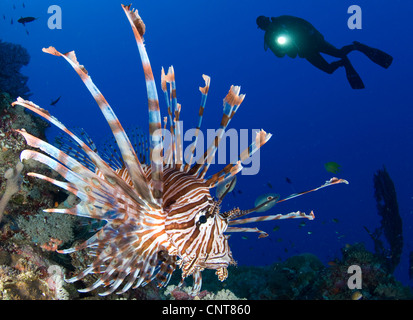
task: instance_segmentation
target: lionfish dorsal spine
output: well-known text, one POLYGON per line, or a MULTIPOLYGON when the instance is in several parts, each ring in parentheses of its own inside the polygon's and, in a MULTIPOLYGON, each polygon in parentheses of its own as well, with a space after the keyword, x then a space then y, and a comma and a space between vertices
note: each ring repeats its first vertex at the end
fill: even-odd
POLYGON ((189 171, 197 175, 203 179, 211 163, 214 158, 220 142, 231 119, 244 99, 245 95, 243 94, 240 95, 240 86, 231 86, 230 90, 224 99, 224 103, 223 114, 221 122, 216 134, 214 141, 210 145, 207 150, 204 154, 203 160, 201 164, 198 163, 189 171))
POLYGON ((143 42, 144 24, 136 9, 131 9, 131 5, 127 6, 121 5, 131 25, 137 44, 144 72, 148 99, 149 119, 150 156, 152 185, 152 193, 155 200, 160 206, 162 205, 163 185, 163 142, 161 126, 161 119, 158 96, 151 65, 143 42))
POLYGON ((185 172, 188 172, 192 165, 195 152, 198 141, 198 138, 200 130, 202 123, 204 110, 206 105, 207 98, 210 85, 210 77, 204 74, 202 76, 206 85, 203 87, 199 87, 201 94, 201 101, 199 111, 199 115, 198 124, 196 128, 195 129, 194 137, 194 141, 190 150, 190 157, 185 166, 184 169, 185 172))

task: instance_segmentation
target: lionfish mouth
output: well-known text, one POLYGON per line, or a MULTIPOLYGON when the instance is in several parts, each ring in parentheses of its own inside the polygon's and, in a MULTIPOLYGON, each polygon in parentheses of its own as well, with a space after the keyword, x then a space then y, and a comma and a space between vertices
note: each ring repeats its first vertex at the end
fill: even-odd
MULTIPOLYGON (((58 250, 59 253, 69 254, 86 248, 93 254, 94 260, 86 269, 67 281, 72 282, 82 279, 91 274, 100 274, 99 279, 81 292, 88 292, 102 286, 107 288, 101 295, 109 294, 116 291, 121 293, 157 280, 159 286, 166 286, 177 265, 182 269, 183 278, 191 274, 194 278, 193 295, 201 290, 201 272, 205 267, 215 269, 219 280, 224 281, 228 275, 227 266, 234 263, 228 243, 228 232, 256 232, 261 238, 268 234, 256 228, 242 228, 233 226, 252 222, 296 218, 314 219, 313 211, 308 215, 299 211, 290 213, 238 219, 264 207, 339 183, 349 183, 345 180, 333 178, 317 188, 292 195, 281 200, 268 199, 251 210, 234 209, 226 212, 220 212, 221 203, 228 190, 216 201, 210 196, 210 189, 215 187, 230 179, 243 169, 241 163, 252 155, 270 139, 271 135, 262 130, 258 132, 254 141, 238 158, 213 175, 205 177, 227 127, 245 97, 238 86, 232 86, 224 100, 223 115, 213 143, 204 154, 202 161, 194 162, 194 147, 188 163, 182 165, 182 133, 175 124, 179 121, 181 106, 177 101, 174 69, 170 67, 166 75, 162 68, 161 85, 167 107, 169 124, 173 143, 164 149, 161 131, 161 118, 157 91, 152 70, 143 40, 145 25, 137 11, 128 6, 121 5, 131 25, 137 44, 144 71, 148 100, 149 122, 149 150, 142 150, 144 143, 136 150, 111 107, 92 81, 84 67, 80 65, 74 52, 61 53, 52 47, 44 48, 44 52, 64 58, 76 71, 96 101, 112 131, 121 155, 114 164, 103 159, 114 159, 98 152, 91 141, 77 136, 48 112, 32 102, 19 98, 12 105, 20 105, 34 112, 54 124, 73 140, 77 148, 58 148, 22 130, 17 130, 31 147, 40 149, 43 153, 30 149, 24 150, 20 156, 21 160, 32 159, 47 165, 67 180, 60 181, 31 171, 28 175, 45 180, 77 196, 81 202, 70 208, 54 208, 43 211, 68 214, 105 221, 105 225, 89 239, 73 248, 58 250), (140 156, 146 154, 147 164, 140 156)), ((200 87, 201 101, 195 144, 200 128, 211 79, 204 74, 205 87, 200 87)))

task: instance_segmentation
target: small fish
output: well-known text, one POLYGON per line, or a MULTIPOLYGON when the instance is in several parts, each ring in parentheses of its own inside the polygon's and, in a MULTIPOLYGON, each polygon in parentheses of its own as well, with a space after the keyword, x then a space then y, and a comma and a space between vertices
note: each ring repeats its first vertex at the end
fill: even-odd
POLYGON ((13 19, 11 17, 11 21, 10 24, 13 25, 13 19))
POLYGON ((33 21, 37 19, 38 18, 30 17, 22 17, 16 21, 24 25, 25 27, 25 23, 28 23, 33 21))
POLYGON ((291 179, 287 177, 286 176, 285 180, 290 186, 291 189, 293 193, 297 193, 296 189, 295 188, 291 179))
POLYGON ((269 182, 267 182, 267 186, 271 189, 273 188, 272 184, 269 182))
POLYGON ((334 218, 333 217, 332 222, 337 223, 340 221, 336 218, 334 218))
POLYGON ((25 4, 23 2, 22 4, 23 8, 25 8, 25 4))
POLYGON ((308 231, 307 234, 311 235, 313 233, 310 231, 308 231))
POLYGON ((274 199, 274 200, 264 205, 260 208, 255 211, 258 212, 264 212, 272 208, 277 202, 281 195, 272 193, 266 193, 268 194, 264 194, 258 197, 255 202, 255 207, 257 207, 261 205, 270 200, 274 199))
POLYGON ((341 167, 338 163, 334 162, 328 162, 324 164, 325 169, 329 172, 336 174, 336 173, 340 172, 340 167, 341 167))
POLYGON ((276 226, 271 230, 274 232, 278 231, 280 228, 278 225, 276 226))
POLYGON ((5 21, 6 18, 4 14, 3 13, 3 18, 5 21))
POLYGON ((363 296, 361 292, 360 291, 356 291, 352 294, 351 299, 354 300, 361 300, 363 296))
POLYGON ((243 236, 242 235, 242 239, 247 240, 248 238, 249 237, 243 236))
POLYGON ((300 229, 301 227, 305 227, 307 225, 305 224, 307 223, 303 222, 299 224, 300 229))
POLYGON ((49 104, 53 106, 56 105, 59 100, 60 100, 61 96, 60 95, 57 99, 53 100, 51 100, 53 101, 49 104))
POLYGON ((13 9, 16 9, 16 7, 14 3, 13 5, 13 9))

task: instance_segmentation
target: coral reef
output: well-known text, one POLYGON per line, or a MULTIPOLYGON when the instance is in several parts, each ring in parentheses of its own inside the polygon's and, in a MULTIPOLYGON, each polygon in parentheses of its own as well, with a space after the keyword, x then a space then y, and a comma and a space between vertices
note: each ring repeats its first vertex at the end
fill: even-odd
POLYGON ((21 174, 20 174, 24 167, 22 163, 18 161, 15 168, 11 168, 7 170, 4 174, 4 176, 7 181, 6 185, 6 189, 0 201, 0 222, 1 222, 4 210, 11 197, 20 190, 20 186, 22 182, 22 178, 21 174))
POLYGON ((340 300, 345 299, 351 299, 356 289, 350 290, 347 285, 347 281, 349 277, 348 270, 349 266, 356 265, 361 268, 362 276, 362 288, 358 290, 364 299, 374 300, 395 299, 413 299, 413 294, 411 288, 405 287, 388 271, 386 259, 380 255, 367 251, 362 243, 357 243, 353 245, 346 245, 342 250, 342 259, 337 259, 330 264, 329 268, 325 269, 316 285, 319 287, 319 291, 323 295, 319 298, 340 300))
POLYGON ((216 293, 210 292, 206 290, 201 291, 198 295, 194 297, 189 293, 193 292, 193 288, 189 286, 179 287, 174 285, 170 285, 166 287, 163 293, 167 299, 174 300, 244 300, 246 299, 241 299, 237 297, 234 293, 227 289, 222 289, 216 293))
POLYGON ((14 98, 19 96, 28 98, 30 95, 30 91, 27 85, 28 77, 21 74, 20 71, 21 67, 28 64, 30 60, 30 57, 26 49, 20 45, 1 41, 0 39, 0 92, 7 92, 14 98))
POLYGON ((36 215, 22 216, 17 217, 16 223, 19 229, 24 231, 24 236, 29 238, 34 243, 44 247, 47 251, 53 249, 53 243, 57 243, 60 244, 74 241, 74 235, 73 231, 75 218, 73 216, 61 215, 53 213, 40 212, 36 215))
MULTIPOLYGON (((204 273, 205 286, 206 292, 219 292, 225 288, 238 297, 250 300, 344 300, 367 299, 372 300, 395 299, 413 299, 413 294, 411 289, 402 285, 387 269, 385 260, 380 255, 367 251, 363 244, 358 243, 353 245, 346 245, 342 250, 342 258, 333 260, 326 266, 313 254, 302 254, 293 256, 282 262, 278 262, 267 266, 248 266, 230 267, 229 276, 225 282, 221 283, 214 278, 214 273, 208 271, 204 273), (362 289, 350 289, 347 283, 350 276, 347 269, 352 265, 359 265, 362 271, 362 289)), ((186 294, 185 286, 178 291, 171 285, 166 293, 167 298, 182 299, 190 299, 186 294)), ((170 282, 176 282, 179 280, 175 276, 170 282)))
POLYGON ((41 251, 37 250, 29 245, 19 244, 8 241, 0 245, 0 300, 64 300, 69 298, 69 294, 66 289, 69 285, 64 282, 64 269, 60 266, 56 265, 50 260, 44 257, 41 251))

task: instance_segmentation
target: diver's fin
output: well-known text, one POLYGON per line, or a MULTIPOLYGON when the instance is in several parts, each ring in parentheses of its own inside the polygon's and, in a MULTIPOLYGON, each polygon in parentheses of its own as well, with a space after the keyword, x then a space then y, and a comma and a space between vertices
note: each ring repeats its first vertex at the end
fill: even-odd
POLYGON ((357 50, 365 54, 370 60, 384 68, 388 68, 391 64, 393 60, 392 56, 378 49, 370 47, 366 45, 356 41, 353 42, 357 50))
POLYGON ((343 59, 343 64, 345 68, 347 78, 350 84, 353 89, 361 89, 365 88, 364 84, 361 78, 356 71, 348 59, 346 58, 347 59, 343 59))

